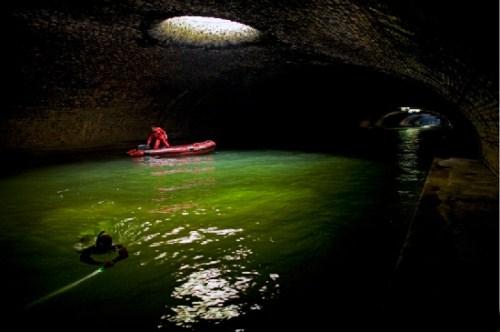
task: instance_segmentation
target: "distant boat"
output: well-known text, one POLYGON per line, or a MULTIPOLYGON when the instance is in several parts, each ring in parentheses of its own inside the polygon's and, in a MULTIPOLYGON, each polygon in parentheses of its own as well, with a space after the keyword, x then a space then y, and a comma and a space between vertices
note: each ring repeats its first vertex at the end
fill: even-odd
POLYGON ((211 152, 215 150, 216 144, 213 140, 208 140, 203 142, 198 142, 190 144, 174 146, 171 146, 167 148, 151 149, 147 146, 139 145, 137 149, 134 149, 127 151, 127 154, 132 157, 152 156, 156 156, 175 157, 197 155, 206 154, 211 152))

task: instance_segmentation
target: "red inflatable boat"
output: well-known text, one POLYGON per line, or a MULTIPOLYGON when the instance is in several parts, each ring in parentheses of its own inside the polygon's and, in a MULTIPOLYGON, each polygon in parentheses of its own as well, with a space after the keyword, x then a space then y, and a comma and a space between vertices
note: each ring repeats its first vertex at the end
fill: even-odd
POLYGON ((152 149, 142 149, 140 145, 138 149, 133 149, 128 151, 127 154, 132 157, 153 156, 158 156, 173 157, 182 156, 199 155, 209 153, 215 150, 216 144, 213 140, 207 140, 207 141, 184 145, 172 146, 168 148, 152 149))

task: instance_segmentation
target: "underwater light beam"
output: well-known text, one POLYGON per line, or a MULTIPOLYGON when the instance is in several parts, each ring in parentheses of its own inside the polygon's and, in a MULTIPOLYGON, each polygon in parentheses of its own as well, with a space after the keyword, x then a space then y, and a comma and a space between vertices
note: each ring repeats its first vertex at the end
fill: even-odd
POLYGON ((59 289, 30 303, 25 307, 28 309, 47 301, 48 300, 69 290, 77 286, 87 280, 91 278, 104 271, 104 270, 103 266, 95 271, 86 276, 59 289))

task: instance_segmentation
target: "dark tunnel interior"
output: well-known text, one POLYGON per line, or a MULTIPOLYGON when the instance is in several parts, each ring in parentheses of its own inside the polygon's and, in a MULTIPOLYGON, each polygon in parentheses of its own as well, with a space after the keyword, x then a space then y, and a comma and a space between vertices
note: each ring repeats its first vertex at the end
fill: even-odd
POLYGON ((0 200, 4 206, 0 224, 0 248, 4 253, 7 317, 21 328, 63 330, 211 331, 220 332, 300 331, 499 332, 498 217, 498 3, 374 0, 257 0, 253 1, 111 0, 21 0, 7 5, 5 46, 5 99, 0 114, 0 146, 4 168, 0 175, 0 200), (158 27, 164 20, 187 16, 224 19, 244 24, 259 35, 239 43, 230 36, 244 37, 244 33, 224 30, 228 22, 215 27, 181 25, 164 31, 158 27), (97 243, 103 231, 114 236, 106 253, 97 243), (168 131, 169 146, 159 139, 152 124, 168 131), (160 148, 145 147, 150 137, 160 148))
MULTIPOLYGON (((199 140, 214 136, 222 148, 254 149, 259 148, 301 149, 312 151, 332 151, 348 153, 355 150, 372 149, 365 142, 375 139, 389 139, 374 127, 378 119, 387 114, 407 105, 429 109, 449 119, 453 126, 442 130, 435 138, 436 148, 434 152, 443 155, 477 156, 479 149, 478 135, 466 119, 457 114, 455 106, 442 98, 429 88, 411 80, 398 78, 353 66, 339 65, 286 65, 271 69, 269 73, 263 74, 249 84, 236 81, 224 81, 209 87, 203 87, 201 96, 196 102, 178 103, 179 122, 192 137, 178 137, 180 141, 199 140)), ((370 152, 374 155, 392 153, 385 150, 384 143, 380 142, 381 149, 370 152)), ((163 117, 160 109, 159 123, 163 117)), ((157 97, 161 100, 161 89, 157 97)))

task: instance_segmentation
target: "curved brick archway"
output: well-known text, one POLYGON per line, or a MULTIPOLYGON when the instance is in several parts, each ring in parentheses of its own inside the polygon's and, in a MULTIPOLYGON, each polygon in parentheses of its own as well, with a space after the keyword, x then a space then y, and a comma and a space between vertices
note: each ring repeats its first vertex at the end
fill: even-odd
MULTIPOLYGON (((396 1, 324 0, 311 2, 299 1, 218 1, 188 4, 184 1, 145 0, 141 1, 76 1, 71 3, 53 0, 37 2, 21 1, 10 8, 8 22, 12 28, 10 39, 11 87, 2 127, 4 147, 71 147, 99 145, 142 138, 148 121, 159 116, 158 112, 178 104, 188 90, 194 99, 205 94, 197 92, 219 80, 235 80, 239 85, 251 84, 253 77, 284 62, 358 65, 399 78, 418 81, 455 106, 475 128, 480 139, 483 156, 493 169, 498 170, 498 63, 497 4, 479 4, 472 8, 449 1, 436 5, 426 1, 410 1, 400 4, 396 1), (148 35, 148 31, 155 23, 168 17, 185 14, 207 15, 229 19, 247 24, 262 31, 266 37, 263 43, 223 49, 210 49, 159 45, 148 35)), ((173 129, 176 125, 176 116, 164 119, 173 129)))

